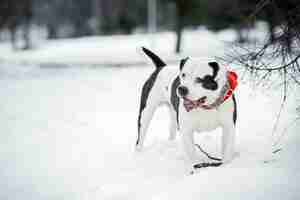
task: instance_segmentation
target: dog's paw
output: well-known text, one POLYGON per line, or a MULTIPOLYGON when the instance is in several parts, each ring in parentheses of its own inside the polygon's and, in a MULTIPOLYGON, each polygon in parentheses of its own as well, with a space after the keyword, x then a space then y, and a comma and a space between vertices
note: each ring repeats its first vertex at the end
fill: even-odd
POLYGON ((136 145, 135 148, 135 152, 141 152, 143 150, 143 146, 141 145, 136 145))
POLYGON ((194 170, 193 168, 191 171, 190 169, 189 175, 194 175, 196 172, 195 168, 194 170))

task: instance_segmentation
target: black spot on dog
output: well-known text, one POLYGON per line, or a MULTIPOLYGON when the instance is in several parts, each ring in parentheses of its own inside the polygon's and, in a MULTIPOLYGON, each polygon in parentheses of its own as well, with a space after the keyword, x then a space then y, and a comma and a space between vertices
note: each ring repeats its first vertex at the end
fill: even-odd
POLYGON ((202 87, 208 90, 214 90, 218 89, 218 84, 213 78, 211 75, 205 75, 203 78, 197 77, 195 80, 196 83, 202 84, 202 87))
POLYGON ((201 83, 202 83, 202 87, 208 90, 213 90, 213 91, 218 89, 218 84, 215 80, 215 79, 217 76, 219 70, 219 66, 217 62, 209 62, 208 64, 213 70, 213 74, 211 75, 205 75, 202 79, 198 77, 197 79, 196 77, 196 82, 201 83))
POLYGON ((142 47, 142 49, 144 52, 152 61, 157 68, 161 68, 167 65, 165 63, 164 60, 163 62, 161 58, 148 49, 144 47, 142 47))
POLYGON ((183 67, 189 58, 188 57, 186 58, 181 60, 180 63, 180 67, 179 65, 180 71, 181 71, 183 67))
POLYGON ((179 113, 179 104, 180 100, 176 93, 177 89, 180 84, 180 79, 178 75, 174 81, 173 81, 171 89, 171 98, 170 100, 173 107, 176 112, 177 125, 178 123, 179 125, 179 117, 178 119, 179 113))
POLYGON ((234 94, 232 94, 232 97, 234 105, 233 117, 233 121, 235 125, 236 124, 237 116, 237 105, 236 100, 234 94))
POLYGON ((218 89, 218 84, 214 79, 212 76, 208 75, 204 76, 202 83, 203 88, 210 90, 214 90, 213 91, 218 89))
POLYGON ((218 63, 216 62, 209 62, 208 64, 211 68, 212 66, 213 72, 212 78, 215 79, 217 75, 220 68, 218 63))
POLYGON ((148 98, 148 97, 158 75, 162 68, 156 68, 156 69, 151 75, 148 79, 143 86, 142 90, 140 106, 139 114, 138 119, 138 139, 136 144, 140 143, 139 142, 140 134, 140 129, 141 125, 140 120, 141 122, 141 116, 142 112, 146 106, 148 98))

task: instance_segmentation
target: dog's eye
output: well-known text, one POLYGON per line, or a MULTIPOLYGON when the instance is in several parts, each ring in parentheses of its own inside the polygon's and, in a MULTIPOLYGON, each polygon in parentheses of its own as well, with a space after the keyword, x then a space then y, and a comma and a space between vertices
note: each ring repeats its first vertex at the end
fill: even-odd
POLYGON ((187 77, 186 76, 185 72, 184 74, 183 72, 181 76, 183 77, 181 78, 183 78, 187 77))
POLYGON ((195 80, 196 83, 202 83, 203 81, 204 80, 199 77, 198 76, 195 80))

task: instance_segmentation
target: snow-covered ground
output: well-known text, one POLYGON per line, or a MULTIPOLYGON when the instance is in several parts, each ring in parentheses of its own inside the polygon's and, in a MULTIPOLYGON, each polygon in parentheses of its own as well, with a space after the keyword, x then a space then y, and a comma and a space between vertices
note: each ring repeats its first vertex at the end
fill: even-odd
MULTIPOLYGON (((0 59, 11 62, 40 63, 70 64, 77 65, 87 64, 92 65, 117 65, 136 64, 145 63, 144 59, 139 54, 137 51, 137 47, 145 46, 150 47, 167 59, 171 61, 178 59, 178 56, 173 53, 175 47, 176 35, 172 32, 165 32, 152 35, 143 34, 127 35, 83 37, 76 39, 64 39, 49 41, 44 41, 39 38, 38 35, 33 40, 35 49, 28 51, 13 51, 8 43, 0 45, 0 50, 1 54, 0 59)), ((199 31, 185 31, 182 44, 183 54, 182 56, 190 56, 194 55, 206 57, 222 55, 224 52, 224 39, 227 41, 232 41, 235 37, 235 32, 231 30, 225 31, 218 33, 213 33, 203 28, 199 28, 199 31)))
MULTIPOLYGON (((9 51, 6 45, 0 46, 2 59, 9 61, 0 63, 0 142, 0 199, 49 200, 59 199, 70 200, 133 200, 232 199, 273 199, 283 199, 292 200, 300 198, 299 184, 300 176, 300 146, 299 125, 292 123, 295 118, 293 101, 288 102, 283 111, 276 132, 272 131, 280 105, 280 91, 253 89, 250 84, 242 81, 236 92, 238 103, 237 142, 237 152, 233 163, 216 168, 201 169, 198 173, 191 175, 186 171, 179 135, 176 141, 168 141, 168 111, 163 107, 157 112, 150 127, 145 150, 135 154, 134 149, 137 133, 137 118, 140 92, 142 84, 152 71, 152 67, 143 65, 127 68, 87 67, 91 64, 106 63, 101 61, 113 62, 118 59, 132 62, 143 60, 136 52, 136 48, 144 41, 142 35, 99 38, 91 38, 50 42, 31 52, 15 53, 9 51), (64 63, 68 65, 84 63, 84 67, 44 67, 49 65, 11 63, 12 61, 56 63, 64 63), (283 150, 279 153, 270 157, 271 148, 270 144, 278 139, 284 131, 284 137, 280 140, 283 150), (107 53, 100 45, 90 49, 94 42, 102 39, 107 47, 107 53)), ((217 36, 205 31, 193 32, 193 37, 204 41, 194 48, 188 47, 188 41, 193 38, 186 37, 184 52, 191 55, 214 56, 217 51, 213 48, 223 46, 222 39, 214 40, 217 36)), ((196 142, 213 155, 220 156, 220 130, 196 136, 196 142)), ((164 45, 162 51, 168 60, 168 51, 171 34, 165 33, 157 35, 164 45)), ((228 33, 221 38, 230 38, 232 34, 228 33)), ((298 96, 291 93, 293 100, 298 96)), ((224 51, 221 47, 218 52, 224 51)))

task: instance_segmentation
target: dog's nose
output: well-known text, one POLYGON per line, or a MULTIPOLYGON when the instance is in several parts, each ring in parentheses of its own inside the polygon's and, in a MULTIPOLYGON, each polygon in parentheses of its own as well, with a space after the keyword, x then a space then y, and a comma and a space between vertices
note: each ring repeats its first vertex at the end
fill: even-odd
POLYGON ((178 90, 179 95, 183 96, 183 97, 187 95, 188 93, 188 88, 184 86, 180 86, 179 85, 178 90))

